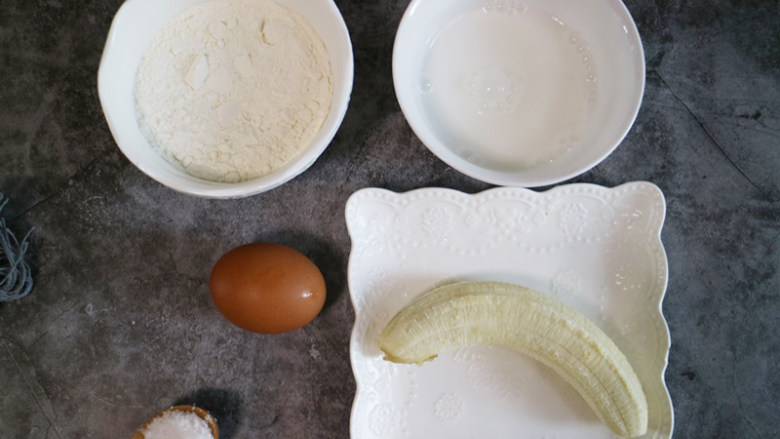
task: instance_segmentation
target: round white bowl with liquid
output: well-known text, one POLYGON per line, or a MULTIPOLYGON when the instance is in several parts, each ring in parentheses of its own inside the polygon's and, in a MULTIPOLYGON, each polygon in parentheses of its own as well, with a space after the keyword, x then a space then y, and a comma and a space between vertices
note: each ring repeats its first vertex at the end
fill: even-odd
POLYGON ((554 184, 581 174, 599 163, 617 147, 633 124, 641 103, 645 83, 644 56, 638 31, 627 9, 620 0, 412 0, 398 28, 393 52, 393 77, 396 94, 404 115, 421 141, 443 161, 466 175, 497 185, 532 187, 554 184))

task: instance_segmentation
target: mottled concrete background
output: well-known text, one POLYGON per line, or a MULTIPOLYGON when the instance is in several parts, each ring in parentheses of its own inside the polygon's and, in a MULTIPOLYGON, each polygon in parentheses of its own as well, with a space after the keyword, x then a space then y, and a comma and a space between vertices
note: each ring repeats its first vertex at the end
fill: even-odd
MULTIPOLYGON (((360 187, 376 186, 398 191, 437 185, 474 193, 490 187, 450 168, 429 153, 410 130, 394 97, 391 75, 391 54, 395 30, 408 1, 337 0, 353 38, 356 67, 353 98, 343 126, 323 156, 305 174, 268 193, 236 201, 205 200, 178 194, 147 178, 123 157, 114 143, 101 112, 96 91, 96 71, 110 22, 122 0, 0 0, 0 191, 12 200, 2 214, 19 234, 33 227, 31 260, 37 284, 29 297, 0 305, 0 438, 126 438, 156 411, 178 401, 199 403, 219 415, 224 438, 346 438, 355 385, 350 368, 348 342, 354 316, 347 289, 346 272, 350 243, 342 213, 347 197, 360 187), (323 313, 305 329, 278 336, 255 336, 232 327, 212 307, 206 283, 211 266, 227 249, 256 239, 282 242, 302 250, 323 269, 330 295, 323 313)), ((666 378, 676 410, 675 438, 780 438, 780 290, 780 18, 778 1, 722 0, 709 1, 627 0, 642 36, 647 60, 647 89, 636 124, 618 150, 595 169, 573 180, 611 186, 634 180, 651 180, 664 191, 669 205, 662 237, 668 254, 670 274, 665 310, 673 341, 666 378)))

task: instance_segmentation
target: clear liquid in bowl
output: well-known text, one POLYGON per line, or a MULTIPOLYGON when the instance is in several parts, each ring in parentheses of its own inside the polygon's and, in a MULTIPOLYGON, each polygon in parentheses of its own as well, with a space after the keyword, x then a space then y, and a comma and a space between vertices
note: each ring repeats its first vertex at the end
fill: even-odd
POLYGON ((419 88, 423 105, 431 123, 438 126, 434 131, 448 134, 442 140, 452 151, 475 164, 500 170, 527 169, 551 163, 577 148, 584 136, 596 102, 598 79, 591 52, 586 40, 578 31, 544 10, 525 3, 501 1, 487 1, 481 8, 461 13, 439 32, 428 47, 419 88))

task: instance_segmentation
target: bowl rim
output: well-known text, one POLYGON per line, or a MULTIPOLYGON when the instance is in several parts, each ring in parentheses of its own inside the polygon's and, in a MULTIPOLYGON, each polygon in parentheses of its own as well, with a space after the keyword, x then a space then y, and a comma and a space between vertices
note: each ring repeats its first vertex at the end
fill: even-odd
MULTIPOLYGON (((133 152, 134 148, 122 143, 120 139, 119 123, 109 108, 106 96, 109 85, 106 70, 107 62, 115 52, 115 42, 121 29, 123 16, 135 5, 150 0, 126 0, 117 10, 111 22, 99 63, 97 74, 97 90, 101 108, 115 144, 129 161, 147 176, 174 191, 203 198, 222 199, 232 199, 248 197, 271 190, 295 178, 310 168, 332 142, 341 126, 348 110, 354 83, 354 55, 350 33, 343 16, 334 0, 316 0, 323 2, 333 19, 334 29, 341 41, 338 53, 329 53, 331 67, 337 58, 343 65, 343 76, 333 76, 333 99, 330 110, 317 136, 323 136, 318 144, 313 142, 301 150, 297 156, 272 172, 256 178, 235 183, 216 182, 192 176, 181 171, 193 184, 187 183, 167 173, 152 172, 133 152), (335 92, 343 89, 343 93, 335 92)), ((285 0, 271 0, 282 6, 288 7, 285 0)), ((147 139, 146 146, 153 149, 147 139)), ((298 15, 302 15, 297 9, 293 9, 298 15)))
POLYGON ((435 0, 411 0, 404 13, 398 26, 394 40, 392 63, 393 84, 398 103, 411 129, 427 149, 452 168, 472 178, 495 185, 525 187, 539 187, 557 184, 581 175, 599 164, 617 149, 634 125, 643 101, 646 84, 646 60, 642 40, 635 22, 625 4, 620 0, 602 0, 622 21, 627 38, 635 44, 636 51, 631 60, 636 69, 636 91, 630 107, 630 116, 611 144, 591 160, 566 172, 551 176, 532 178, 516 172, 494 170, 481 167, 461 157, 448 148, 434 135, 428 136, 424 122, 408 117, 413 105, 400 88, 399 79, 401 75, 399 42, 412 21, 416 10, 423 2, 435 0))

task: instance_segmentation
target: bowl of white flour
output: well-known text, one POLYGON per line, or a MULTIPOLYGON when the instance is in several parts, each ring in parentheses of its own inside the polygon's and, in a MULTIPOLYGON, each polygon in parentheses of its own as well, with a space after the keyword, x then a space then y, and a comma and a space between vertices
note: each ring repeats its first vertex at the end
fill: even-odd
POLYGON ((640 107, 645 83, 644 54, 638 31, 629 12, 620 0, 412 0, 400 23, 394 44, 393 75, 395 90, 401 109, 417 136, 437 156, 462 173, 490 183, 508 186, 537 187, 561 182, 587 171, 607 157, 621 142, 633 123, 640 107))
POLYGON ((264 192, 286 182, 310 168, 333 139, 346 113, 353 82, 353 56, 349 34, 340 12, 332 0, 127 0, 118 11, 110 28, 98 75, 98 93, 108 125, 121 151, 141 171, 167 187, 188 194, 211 198, 238 198, 264 192))

